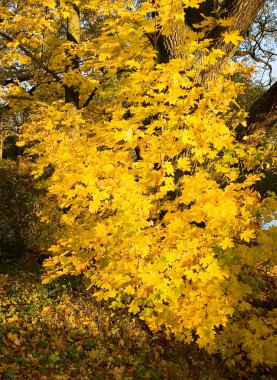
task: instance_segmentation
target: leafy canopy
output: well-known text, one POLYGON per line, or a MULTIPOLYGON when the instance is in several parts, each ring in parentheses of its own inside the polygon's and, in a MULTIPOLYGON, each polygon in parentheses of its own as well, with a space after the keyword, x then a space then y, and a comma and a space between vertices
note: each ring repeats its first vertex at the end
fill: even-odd
MULTIPOLYGON (((243 92, 243 85, 230 80, 233 74, 244 71, 238 64, 229 63, 210 80, 203 82, 203 73, 213 70, 218 60, 224 53, 218 49, 209 49, 211 41, 203 38, 203 32, 187 32, 179 48, 180 56, 165 64, 157 63, 156 51, 147 38, 151 33, 169 36, 185 21, 183 7, 197 7, 204 1, 144 1, 136 8, 133 1, 71 1, 50 2, 27 0, 22 8, 1 10, 6 13, 6 32, 14 35, 1 59, 6 64, 12 62, 30 66, 40 84, 33 93, 32 116, 23 128, 21 145, 27 144, 29 154, 34 157, 33 172, 47 190, 42 219, 48 224, 55 223, 55 234, 49 250, 52 256, 44 263, 47 270, 45 282, 64 274, 83 274, 95 291, 96 300, 109 300, 114 308, 125 308, 145 321, 152 331, 163 330, 186 342, 191 342, 196 331, 198 345, 212 351, 217 348, 215 340, 217 329, 227 326, 232 317, 242 315, 252 308, 251 301, 258 297, 257 262, 272 264, 274 242, 273 229, 266 231, 262 229, 261 215, 270 218, 274 205, 274 197, 264 201, 252 188, 270 152, 261 142, 259 149, 236 139, 236 128, 244 122, 245 113, 236 102, 236 97, 243 92), (80 108, 63 100, 64 86, 73 88, 80 98, 80 108), (66 21, 75 19, 81 13, 80 24, 72 32, 76 38, 69 40, 63 30, 66 21), (42 58, 37 63, 30 53, 42 58), (8 18, 12 12, 17 12, 17 18, 8 18), (53 77, 46 85, 45 77, 53 77), (32 16, 25 19, 26 12, 32 16), (22 43, 28 52, 21 48, 22 43)), ((237 32, 225 33, 222 37, 226 43, 238 44, 242 39, 237 32)), ((21 95, 24 85, 10 86, 10 94, 21 95)))

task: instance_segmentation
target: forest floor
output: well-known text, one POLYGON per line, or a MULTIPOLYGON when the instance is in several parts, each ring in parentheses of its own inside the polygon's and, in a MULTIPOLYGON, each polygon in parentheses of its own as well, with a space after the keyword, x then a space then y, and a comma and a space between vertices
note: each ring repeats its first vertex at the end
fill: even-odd
POLYGON ((75 379, 92 380, 110 380, 153 379, 184 380, 189 379, 210 380, 239 379, 231 374, 216 356, 211 357, 195 346, 186 346, 158 337, 154 338, 137 319, 131 317, 122 311, 116 314, 104 304, 96 303, 90 292, 86 291, 80 280, 70 277, 65 278, 43 286, 40 281, 41 268, 36 265, 11 263, 0 266, 0 379, 67 380, 75 379))

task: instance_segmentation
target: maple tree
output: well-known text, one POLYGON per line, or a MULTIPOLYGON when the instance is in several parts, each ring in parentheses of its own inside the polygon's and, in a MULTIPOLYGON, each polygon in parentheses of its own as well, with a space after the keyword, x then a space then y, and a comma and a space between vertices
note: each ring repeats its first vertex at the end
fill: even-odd
MULTIPOLYGON (((30 119, 22 128, 21 145, 26 145, 32 159, 33 173, 47 191, 40 218, 55 231, 49 249, 52 255, 45 263, 47 281, 65 274, 83 274, 93 289, 96 300, 110 300, 112 308, 126 308, 145 322, 153 332, 160 330, 188 343, 196 338, 198 345, 212 352, 228 346, 230 332, 250 324, 259 327, 259 311, 254 304, 260 296, 257 263, 270 266, 274 263, 274 227, 264 231, 261 224, 273 217, 276 201, 273 195, 264 200, 252 189, 266 166, 272 165, 273 145, 266 142, 260 129, 276 122, 276 84, 264 95, 268 108, 263 108, 265 124, 259 120, 260 112, 246 114, 235 101, 243 91, 243 84, 232 81, 232 75, 252 71, 230 60, 265 1, 238 0, 221 2, 197 0, 115 1, 29 1, 23 3, 15 1, 3 2, 0 9, 1 65, 16 67, 16 74, 3 89, 1 96, 14 109, 30 108, 30 119), (242 138, 237 139, 237 129, 244 126, 242 138)), ((258 333, 249 337, 265 347, 263 355, 253 347, 249 357, 253 364, 272 365, 272 358, 266 354, 270 339, 261 339, 258 333)), ((262 316, 271 326, 274 315, 266 310, 262 316)))

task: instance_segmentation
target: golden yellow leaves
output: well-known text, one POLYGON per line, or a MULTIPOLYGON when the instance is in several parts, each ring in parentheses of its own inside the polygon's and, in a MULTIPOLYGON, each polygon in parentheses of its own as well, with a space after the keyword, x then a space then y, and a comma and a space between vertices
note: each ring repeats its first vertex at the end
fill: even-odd
POLYGON ((245 305, 248 312, 244 319, 236 319, 228 325, 224 331, 220 333, 216 340, 217 347, 223 347, 224 345, 224 351, 220 348, 219 349, 221 353, 227 360, 227 365, 231 366, 235 363, 245 369, 246 365, 245 361, 241 359, 241 352, 245 352, 251 363, 252 370, 257 366, 263 365, 272 366, 276 359, 276 340, 274 336, 272 328, 276 323, 276 312, 275 310, 259 314, 262 312, 252 307, 249 311, 249 306, 245 305))
POLYGON ((231 43, 236 46, 240 44, 244 39, 245 38, 241 37, 238 30, 235 30, 231 31, 227 31, 223 33, 223 39, 226 44, 231 43))
POLYGON ((165 172, 166 174, 170 176, 174 176, 174 168, 171 162, 166 161, 164 164, 165 172))
MULTIPOLYGON (((197 331, 201 347, 211 349, 215 326, 223 326, 242 300, 251 291, 240 275, 244 264, 254 267, 257 253, 251 244, 256 238, 260 201, 251 188, 259 176, 246 176, 242 170, 249 170, 262 160, 262 155, 235 141, 235 128, 243 122, 244 111, 233 111, 236 95, 242 91, 241 86, 232 82, 227 75, 237 73, 238 65, 232 64, 204 87, 200 82, 199 71, 208 70, 224 55, 221 50, 215 49, 206 54, 210 42, 206 40, 200 42, 196 32, 189 32, 183 46, 184 59, 173 59, 167 64, 157 64, 154 50, 143 34, 158 27, 160 32, 167 35, 181 20, 183 9, 181 1, 162 1, 143 2, 141 7, 130 12, 125 1, 104 1, 105 7, 96 8, 98 1, 90 6, 102 16, 97 37, 90 42, 84 43, 75 53, 84 57, 86 75, 83 84, 81 75, 71 69, 64 78, 64 84, 80 86, 83 102, 90 91, 98 90, 89 109, 79 110, 55 101, 48 106, 37 109, 23 129, 22 139, 32 146, 29 152, 38 158, 34 164, 34 173, 46 181, 42 184, 47 190, 48 203, 55 199, 57 223, 49 251, 53 256, 44 264, 49 273, 46 281, 66 273, 81 274, 98 290, 93 294, 97 300, 110 300, 113 308, 127 308, 130 313, 138 314, 154 331, 162 329, 188 340, 192 339, 192 332, 197 331), (195 63, 195 51, 205 53, 201 63, 195 63), (147 18, 147 12, 156 12, 155 18, 147 18), (246 247, 252 255, 245 255, 246 247)), ((222 36, 225 42, 236 44, 242 40, 235 30, 222 36)), ((262 259, 269 259, 272 241, 267 239, 262 259)), ((184 1, 184 6, 198 8, 202 1, 184 1)), ((53 208, 47 206, 44 211, 46 220, 51 219, 53 208)), ((227 21, 221 21, 222 25, 227 26, 227 21)))
POLYGON ((183 157, 180 157, 178 160, 177 168, 182 170, 185 171, 190 171, 191 169, 191 160, 187 158, 183 157))
POLYGON ((234 243, 233 240, 227 237, 227 238, 224 239, 220 244, 221 248, 224 250, 229 249, 227 248, 232 248, 234 247, 234 243))
POLYGON ((233 17, 231 18, 225 19, 221 19, 219 20, 219 24, 224 27, 228 27, 234 25, 234 24, 236 20, 237 19, 233 17))
POLYGON ((252 229, 248 229, 250 230, 247 230, 240 234, 240 238, 245 241, 248 242, 250 242, 250 240, 254 239, 256 235, 255 232, 256 231, 252 229))
POLYGON ((134 287, 130 285, 128 285, 125 289, 125 293, 129 295, 134 295, 136 293, 134 287))
POLYGON ((183 4, 184 8, 189 8, 187 7, 195 8, 199 8, 200 4, 203 3, 204 0, 186 0, 182 2, 184 3, 183 4))
POLYGON ((218 59, 225 55, 225 54, 222 50, 218 49, 212 49, 211 53, 210 54, 205 56, 204 59, 204 64, 207 65, 215 65, 218 59))

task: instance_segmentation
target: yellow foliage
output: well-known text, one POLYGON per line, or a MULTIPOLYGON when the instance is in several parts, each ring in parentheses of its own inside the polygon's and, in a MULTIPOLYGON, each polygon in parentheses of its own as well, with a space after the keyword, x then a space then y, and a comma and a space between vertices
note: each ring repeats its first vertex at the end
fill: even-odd
MULTIPOLYGON (((272 241, 271 232, 262 231, 261 217, 272 200, 263 202, 253 186, 260 176, 249 174, 263 163, 263 146, 258 153, 236 139, 236 128, 243 120, 243 110, 237 110, 236 98, 243 90, 241 85, 233 82, 228 75, 243 70, 235 64, 227 65, 215 79, 204 85, 200 80, 199 71, 208 70, 224 53, 217 49, 207 53, 210 40, 199 41, 197 33, 189 32, 182 48, 183 56, 164 64, 157 64, 156 52, 145 35, 158 30, 167 36, 177 26, 183 16, 182 1, 144 1, 137 10, 132 1, 94 1, 80 1, 80 10, 91 12, 97 21, 98 32, 89 39, 85 38, 75 47, 54 36, 51 30, 72 12, 69 1, 58 7, 53 4, 49 18, 43 17, 38 4, 33 20, 25 25, 27 34, 39 25, 37 34, 30 43, 40 46, 41 34, 50 32, 44 43, 57 46, 49 57, 49 68, 59 72, 67 57, 68 48, 71 54, 80 58, 79 72, 70 69, 64 79, 69 86, 76 85, 80 89, 81 107, 77 110, 73 104, 54 99, 45 104, 35 104, 29 121, 23 126, 21 145, 26 144, 30 155, 34 157, 33 174, 47 191, 43 212, 45 220, 49 219, 53 211, 53 197, 56 203, 56 229, 50 249, 51 257, 45 262, 46 274, 44 283, 64 274, 83 274, 93 289, 97 300, 110 300, 112 307, 125 308, 145 321, 153 331, 161 330, 189 343, 196 332, 198 345, 211 351, 217 347, 217 331, 229 325, 233 317, 245 312, 245 302, 257 295, 253 272, 258 262, 270 263, 272 259, 272 241), (86 99, 96 88, 97 94, 86 108, 86 99), (204 58, 200 65, 195 63, 196 54, 202 54, 204 58), (156 12, 157 16, 149 17, 150 12, 156 12)), ((236 31, 224 33, 223 38, 226 43, 238 44, 242 39, 236 31)), ((183 1, 184 7, 199 7, 203 0, 183 1)), ((58 94, 63 87, 57 80, 54 93, 58 94)), ((259 362, 255 353, 250 353, 254 366, 259 362)), ((33 9, 32 1, 27 1, 27 9, 33 9)), ((16 39, 10 47, 16 52, 16 39)))
POLYGON ((228 32, 228 31, 223 33, 224 42, 227 43, 231 43, 235 45, 237 45, 241 42, 243 41, 243 37, 240 36, 238 30, 233 30, 235 31, 228 32))

